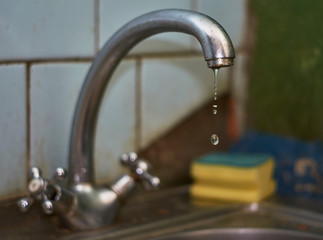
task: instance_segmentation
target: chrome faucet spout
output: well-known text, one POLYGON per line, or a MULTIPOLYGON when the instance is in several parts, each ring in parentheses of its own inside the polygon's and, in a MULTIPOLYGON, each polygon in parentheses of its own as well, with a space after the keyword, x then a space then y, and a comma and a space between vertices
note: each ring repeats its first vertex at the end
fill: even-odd
POLYGON ((192 35, 197 38, 201 45, 208 68, 218 68, 232 65, 235 56, 233 47, 229 37, 221 25, 209 17, 200 13, 186 10, 172 9, 152 12, 141 16, 128 23, 117 32, 111 38, 97 55, 87 75, 80 94, 74 116, 70 141, 69 164, 69 186, 72 188, 78 184, 94 182, 94 173, 93 154, 95 129, 99 106, 106 87, 115 69, 124 56, 128 53, 131 48, 139 42, 148 37, 163 32, 180 32, 192 35))

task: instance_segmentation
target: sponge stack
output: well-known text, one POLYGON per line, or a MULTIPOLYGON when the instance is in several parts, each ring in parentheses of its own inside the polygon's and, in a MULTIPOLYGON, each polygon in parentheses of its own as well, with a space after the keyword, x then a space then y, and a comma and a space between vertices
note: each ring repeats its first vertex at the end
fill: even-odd
POLYGON ((275 181, 273 180, 274 160, 268 155, 258 155, 227 154, 213 153, 200 158, 193 163, 191 167, 191 175, 194 181, 190 189, 191 195, 194 201, 211 202, 217 201, 226 202, 243 202, 247 203, 252 202, 257 202, 268 196, 274 192, 276 187, 275 181))

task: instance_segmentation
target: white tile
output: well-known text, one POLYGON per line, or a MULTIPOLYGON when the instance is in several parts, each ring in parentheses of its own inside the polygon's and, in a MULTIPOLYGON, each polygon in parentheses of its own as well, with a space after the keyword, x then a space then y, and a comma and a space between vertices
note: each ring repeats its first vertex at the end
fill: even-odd
POLYGON ((1 115, 0 120, 0 133, 1 137, 0 142, 0 167, 1 171, 0 182, 0 198, 10 197, 19 195, 25 192, 26 178, 26 167, 27 163, 26 156, 26 92, 25 69, 24 65, 2 65, 0 68, 0 111, 1 115))
MULTIPOLYGON (((45 65, 36 65, 32 67, 31 94, 31 145, 32 165, 36 165, 41 167, 47 176, 51 176, 55 168, 60 166, 67 167, 69 146, 69 140, 71 129, 71 124, 78 94, 90 64, 47 64, 45 65)), ((134 90, 133 86, 134 76, 134 63, 131 61, 121 64, 114 76, 112 81, 108 86, 99 115, 95 148, 95 163, 96 179, 101 182, 110 180, 123 171, 118 164, 118 156, 124 151, 128 151, 133 150, 134 132, 133 128, 134 117, 133 94, 134 90)))
POLYGON ((136 150, 135 147, 135 61, 123 61, 114 74, 105 94, 99 115, 96 136, 95 159, 96 163, 95 167, 97 183, 109 183, 121 174, 126 171, 119 163, 119 158, 122 153, 136 150))
POLYGON ((235 47, 240 47, 242 43, 243 39, 243 35, 245 28, 245 24, 246 16, 245 12, 246 0, 198 0, 198 8, 197 10, 203 13, 208 15, 213 18, 223 26, 226 31, 229 35, 235 47))
MULTIPOLYGON (((110 0, 101 0, 100 17, 100 46, 103 46, 108 39, 120 28, 129 21, 141 15, 151 11, 169 8, 173 8, 190 9, 191 5, 190 1, 186 0, 175 0, 177 1, 169 0, 158 1, 142 0, 119 0, 118 2, 110 0)), ((191 37, 181 33, 162 33, 145 40, 137 45, 131 52, 134 53, 160 52, 171 51, 178 51, 189 50, 192 48, 191 41, 191 37)))
POLYGON ((30 89, 31 106, 31 165, 40 167, 45 177, 51 177, 57 167, 67 167, 69 141, 72 119, 78 95, 86 73, 90 64, 42 64, 32 66, 31 73, 31 91, 30 89))
POLYGON ((68 0, 70 1, 58 0, 54 1, 48 0, 37 1, 33 0, 2 0, 0 11, 0 60, 17 59, 51 58, 54 57, 76 57, 93 56, 94 52, 94 5, 93 1, 87 0, 68 0))
MULTIPOLYGON (((195 57, 193 58, 179 58, 156 60, 148 59, 143 62, 142 100, 142 140, 141 147, 145 147, 164 134, 199 107, 207 101, 211 100, 214 95, 214 78, 212 70, 208 69, 203 57, 195 57)), ((218 81, 218 96, 227 90, 227 71, 221 69, 218 81)), ((212 106, 210 106, 210 113, 212 110, 212 106)))
POLYGON ((232 67, 233 73, 232 89, 232 93, 234 108, 235 113, 234 114, 237 125, 238 134, 242 134, 245 130, 246 116, 247 93, 248 83, 248 76, 246 70, 246 66, 248 59, 245 53, 238 53, 236 57, 234 66, 232 67))

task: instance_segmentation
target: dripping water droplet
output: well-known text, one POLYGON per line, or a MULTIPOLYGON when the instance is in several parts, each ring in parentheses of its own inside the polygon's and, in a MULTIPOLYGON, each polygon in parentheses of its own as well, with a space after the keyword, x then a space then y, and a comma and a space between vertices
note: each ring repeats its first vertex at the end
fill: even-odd
POLYGON ((216 134, 212 134, 211 137, 211 142, 213 145, 217 145, 219 142, 219 138, 216 134))
MULTIPOLYGON (((217 100, 217 79, 218 69, 214 69, 214 101, 217 100)), ((211 139, 211 143, 214 145, 218 145, 219 141, 219 137, 215 134, 212 134, 211 139)), ((214 115, 217 114, 217 105, 215 104, 213 104, 213 111, 212 111, 214 115)))
POLYGON ((217 112, 217 105, 213 105, 213 114, 216 114, 217 112))
MULTIPOLYGON (((217 98, 217 79, 218 69, 214 69, 214 100, 218 99, 217 98)), ((217 112, 217 105, 213 105, 213 114, 216 114, 217 112)))
POLYGON ((217 81, 218 69, 214 69, 214 88, 216 94, 217 85, 217 81))

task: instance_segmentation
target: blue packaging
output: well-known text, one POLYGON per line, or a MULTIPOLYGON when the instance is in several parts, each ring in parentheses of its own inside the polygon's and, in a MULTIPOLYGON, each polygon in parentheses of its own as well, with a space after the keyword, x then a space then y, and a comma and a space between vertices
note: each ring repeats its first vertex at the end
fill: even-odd
POLYGON ((276 167, 274 173, 274 178, 276 179, 278 186, 277 190, 278 194, 287 195, 296 195, 311 198, 323 198, 323 145, 319 142, 308 142, 276 135, 262 133, 254 131, 248 131, 231 147, 230 152, 235 153, 261 153, 270 154, 275 160, 276 167))

